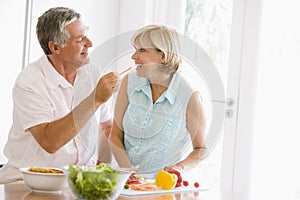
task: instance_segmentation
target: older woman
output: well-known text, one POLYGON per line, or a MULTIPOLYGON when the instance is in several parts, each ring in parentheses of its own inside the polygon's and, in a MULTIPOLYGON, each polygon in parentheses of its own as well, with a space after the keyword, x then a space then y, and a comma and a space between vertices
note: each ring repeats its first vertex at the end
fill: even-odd
POLYGON ((179 45, 177 32, 170 27, 153 25, 149 25, 142 28, 136 32, 132 39, 132 43, 136 50, 132 56, 136 66, 136 73, 131 73, 124 77, 116 101, 114 122, 110 138, 114 155, 116 160, 121 167, 129 167, 138 166, 139 171, 145 173, 154 173, 161 169, 169 170, 174 169, 182 172, 196 166, 201 160, 201 155, 205 149, 203 143, 206 127, 206 122, 204 111, 199 92, 193 90, 188 83, 177 71, 181 63, 178 50, 179 45))

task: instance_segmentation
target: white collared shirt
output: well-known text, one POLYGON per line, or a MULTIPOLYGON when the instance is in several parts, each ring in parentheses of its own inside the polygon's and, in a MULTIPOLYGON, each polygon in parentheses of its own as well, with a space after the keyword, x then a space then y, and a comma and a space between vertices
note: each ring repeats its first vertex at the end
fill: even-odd
POLYGON ((3 181, 16 178, 21 175, 17 169, 21 167, 34 166, 38 166, 61 167, 70 164, 86 164, 94 155, 96 149, 99 127, 99 123, 110 120, 112 116, 110 101, 100 106, 97 112, 80 131, 76 137, 65 145, 54 154, 50 154, 41 148, 28 130, 29 128, 42 123, 51 122, 65 116, 85 98, 90 94, 95 87, 102 73, 100 68, 90 64, 84 66, 78 71, 74 85, 72 85, 63 77, 57 72, 48 60, 46 56, 42 56, 39 60, 29 65, 21 72, 16 81, 13 91, 13 99, 14 103, 13 112, 13 124, 8 136, 8 140, 4 149, 4 155, 8 158, 8 162, 0 171, 0 182, 3 181))
POLYGON ((167 90, 153 104, 151 88, 149 80, 145 78, 137 76, 135 72, 128 73, 128 82, 127 93, 129 103, 122 122, 124 133, 124 144, 126 152, 133 166, 139 165, 139 171, 142 173, 156 173, 166 166, 170 166, 184 159, 192 151, 192 143, 186 120, 186 112, 189 100, 194 91, 185 79, 180 74, 175 73, 167 90))

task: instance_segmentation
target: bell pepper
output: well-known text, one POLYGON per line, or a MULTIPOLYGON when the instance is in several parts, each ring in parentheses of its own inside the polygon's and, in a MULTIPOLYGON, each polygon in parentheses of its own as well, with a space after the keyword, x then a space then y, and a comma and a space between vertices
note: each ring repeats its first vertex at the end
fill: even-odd
POLYGON ((164 189, 169 190, 173 189, 176 185, 177 181, 177 175, 173 173, 170 173, 166 171, 162 170, 159 170, 156 176, 155 182, 156 186, 161 188, 164 189))

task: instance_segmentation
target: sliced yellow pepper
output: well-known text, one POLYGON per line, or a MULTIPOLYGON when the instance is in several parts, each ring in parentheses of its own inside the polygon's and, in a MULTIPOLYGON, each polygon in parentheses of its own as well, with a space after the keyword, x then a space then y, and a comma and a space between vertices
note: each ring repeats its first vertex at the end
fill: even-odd
POLYGON ((157 172, 155 183, 157 187, 159 187, 163 189, 169 190, 174 188, 177 182, 177 176, 176 174, 172 174, 167 172, 163 170, 161 170, 157 172))

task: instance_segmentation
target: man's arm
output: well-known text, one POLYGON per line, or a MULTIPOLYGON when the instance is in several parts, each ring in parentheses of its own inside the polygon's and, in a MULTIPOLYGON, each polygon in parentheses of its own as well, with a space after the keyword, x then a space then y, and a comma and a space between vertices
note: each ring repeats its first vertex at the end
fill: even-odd
POLYGON ((29 129, 33 136, 43 149, 49 153, 54 153, 71 140, 81 129, 96 111, 100 105, 107 101, 112 95, 115 90, 113 88, 117 88, 119 80, 119 75, 115 73, 111 72, 103 76, 99 81, 96 87, 92 93, 87 97, 77 106, 68 114, 62 118, 49 123, 45 123, 34 126, 29 129))

